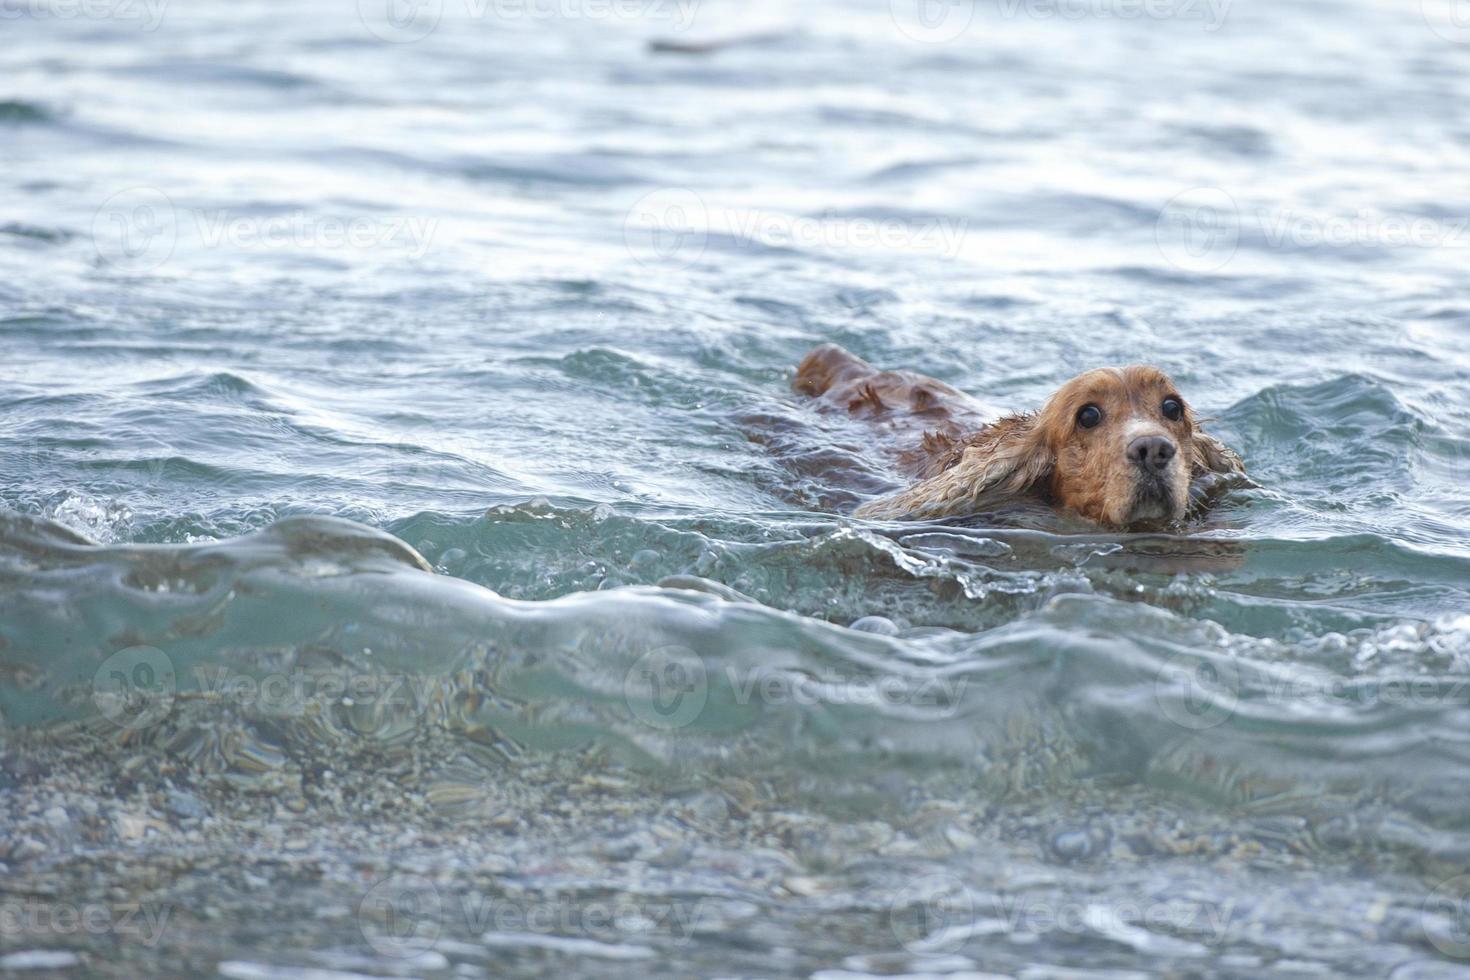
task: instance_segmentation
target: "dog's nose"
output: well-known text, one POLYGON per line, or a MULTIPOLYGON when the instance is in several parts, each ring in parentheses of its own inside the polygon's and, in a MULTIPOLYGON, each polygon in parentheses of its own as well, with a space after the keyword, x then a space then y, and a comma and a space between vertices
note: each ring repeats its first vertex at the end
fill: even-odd
POLYGON ((1128 446, 1127 455, 1135 464, 1147 470, 1162 471, 1176 455, 1177 450, 1174 442, 1166 436, 1148 436, 1135 439, 1128 446))

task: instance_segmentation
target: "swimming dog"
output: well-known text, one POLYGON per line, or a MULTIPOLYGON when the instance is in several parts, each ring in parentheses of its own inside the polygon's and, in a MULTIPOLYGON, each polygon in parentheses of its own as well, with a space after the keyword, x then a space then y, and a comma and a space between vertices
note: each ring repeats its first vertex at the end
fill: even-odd
POLYGON ((1110 528, 1181 520, 1203 495, 1200 485, 1216 475, 1244 479, 1242 458, 1201 429, 1200 420, 1169 377, 1159 369, 1142 365, 1091 370, 1064 383, 1039 411, 1006 416, 986 424, 983 411, 965 394, 938 380, 909 371, 880 371, 841 347, 829 344, 813 350, 800 364, 793 387, 826 406, 872 422, 896 449, 899 470, 916 483, 902 492, 863 504, 854 514, 865 519, 929 520, 974 513, 1022 498, 1037 499, 1110 528))

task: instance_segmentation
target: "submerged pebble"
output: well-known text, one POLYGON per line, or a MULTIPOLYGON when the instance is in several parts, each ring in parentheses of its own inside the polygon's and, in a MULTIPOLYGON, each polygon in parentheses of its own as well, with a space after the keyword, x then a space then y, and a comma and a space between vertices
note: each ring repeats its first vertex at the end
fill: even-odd
POLYGON ((887 636, 897 636, 900 632, 899 627, 888 618, 880 616, 867 616, 854 621, 850 628, 855 630, 887 636))
POLYGON ((1106 849, 1110 836, 1104 829, 1089 826, 1077 828, 1066 828, 1052 833, 1047 842, 1050 853, 1059 860, 1067 863, 1087 861, 1097 857, 1106 849))

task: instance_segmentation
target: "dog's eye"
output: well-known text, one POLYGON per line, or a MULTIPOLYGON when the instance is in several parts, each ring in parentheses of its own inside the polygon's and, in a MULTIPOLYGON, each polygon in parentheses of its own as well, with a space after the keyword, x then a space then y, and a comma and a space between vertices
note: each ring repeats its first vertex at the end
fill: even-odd
POLYGON ((1101 423, 1103 417, 1101 409, 1091 403, 1081 408, 1078 413, 1076 419, 1078 426, 1084 429, 1092 429, 1101 423))
POLYGON ((1169 397, 1164 400, 1161 407, 1163 415, 1169 420, 1174 421, 1178 421, 1183 417, 1184 409, 1182 402, 1177 398, 1173 397, 1169 397))

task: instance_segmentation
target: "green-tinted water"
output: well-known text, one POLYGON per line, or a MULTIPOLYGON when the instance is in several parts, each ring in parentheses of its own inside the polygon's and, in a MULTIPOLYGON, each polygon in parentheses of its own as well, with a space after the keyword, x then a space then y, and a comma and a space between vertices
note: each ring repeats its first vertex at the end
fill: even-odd
POLYGON ((1001 974, 1015 976, 1453 975, 1470 957, 1466 745, 1470 743, 1470 396, 1459 206, 1465 48, 1445 10, 1351 2, 1157 6, 1146 16, 1051 16, 1029 5, 949 5, 970 20, 914 20, 903 4, 819 2, 801 9, 710 3, 625 14, 439 6, 435 24, 318 8, 159 9, 155 22, 27 9, 1 53, 0 376, 0 972, 334 980, 354 976, 1001 974), (933 525, 866 524, 842 515, 893 484, 861 426, 818 414, 788 391, 792 366, 824 341, 938 376, 1002 408, 1032 408, 1070 374, 1104 363, 1157 362, 1247 462, 1255 484, 1174 534, 1106 534, 1036 509, 933 525), (778 36, 699 59, 649 53, 646 40, 744 30, 764 17, 778 36))

